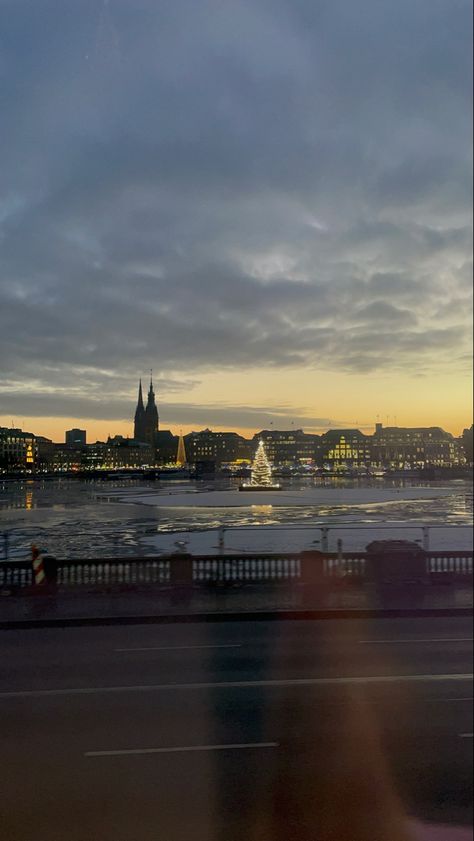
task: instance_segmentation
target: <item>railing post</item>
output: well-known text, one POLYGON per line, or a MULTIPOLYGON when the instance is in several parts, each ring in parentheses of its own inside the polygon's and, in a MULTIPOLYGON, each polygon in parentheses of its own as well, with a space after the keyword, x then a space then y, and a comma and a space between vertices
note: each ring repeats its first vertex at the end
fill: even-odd
POLYGON ((303 596, 304 604, 308 607, 324 604, 326 600, 328 591, 328 581, 325 570, 325 558, 321 552, 312 550, 301 552, 300 559, 301 578, 304 585, 304 592, 303 596))
POLYGON ((343 543, 342 539, 339 538, 337 541, 337 554, 338 562, 341 563, 343 559, 343 543))
POLYGON ((172 600, 173 604, 179 604, 188 605, 191 598, 193 582, 193 558, 191 554, 186 553, 174 554, 170 559, 170 582, 172 589, 172 600))
POLYGON ((321 528, 321 548, 322 552, 328 552, 329 543, 328 539, 329 529, 326 525, 321 528))
POLYGON ((430 547, 429 531, 429 527, 425 525, 422 529, 422 533, 423 537, 422 542, 423 550, 425 551, 429 551, 430 547))

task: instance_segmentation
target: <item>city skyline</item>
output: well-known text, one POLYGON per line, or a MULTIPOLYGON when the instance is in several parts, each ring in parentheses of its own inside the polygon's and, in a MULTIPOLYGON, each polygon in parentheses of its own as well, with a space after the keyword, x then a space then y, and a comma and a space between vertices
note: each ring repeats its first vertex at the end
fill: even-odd
POLYGON ((156 4, 153 0, 27 4, 3 0, 4 24, 0 40, 5 97, 2 106, 0 232, 0 425, 17 424, 58 440, 65 428, 86 427, 92 437, 131 433, 130 411, 137 371, 154 369, 163 426, 186 431, 209 426, 249 433, 270 424, 317 430, 349 425, 368 429, 388 416, 404 426, 439 425, 457 435, 472 422, 472 282, 471 2, 363 0, 339 5, 316 0, 239 3, 223 8, 210 1, 156 4))
MULTIPOLYGON (((444 421, 427 409, 407 416, 402 413, 390 414, 377 413, 373 419, 367 420, 367 413, 359 412, 360 417, 335 418, 313 417, 289 410, 273 411, 257 407, 189 405, 182 403, 169 405, 160 401, 161 427, 185 434, 204 428, 225 431, 234 431, 246 437, 271 426, 276 429, 302 428, 306 431, 318 433, 334 428, 358 428, 364 432, 371 432, 379 420, 385 425, 409 427, 421 427, 438 426, 457 436, 473 423, 468 411, 456 417, 443 412, 444 421), (197 420, 186 422, 185 418, 193 414, 197 420), (242 419, 232 424, 232 414, 242 419)), ((13 426, 32 431, 56 441, 62 441, 66 429, 78 427, 85 428, 92 439, 105 440, 111 433, 133 438, 133 419, 106 420, 102 421, 80 416, 65 416, 53 417, 24 414, 18 415, 7 412, 0 416, 0 426, 9 427, 13 426)), ((133 396, 129 402, 133 406, 133 396)))
POLYGON ((256 458, 256 451, 264 449, 271 464, 306 471, 361 471, 366 475, 382 475, 387 471, 407 471, 410 477, 414 471, 428 471, 433 479, 437 469, 455 471, 448 476, 461 479, 472 464, 473 427, 464 430, 462 436, 456 437, 438 427, 419 428, 385 427, 380 421, 370 435, 355 429, 332 429, 322 434, 307 433, 300 429, 278 430, 271 428, 246 438, 236 433, 206 429, 185 435, 159 429, 157 410, 151 383, 145 410, 140 381, 135 418, 135 437, 109 436, 106 441, 88 442, 86 430, 76 429, 66 430, 64 443, 56 443, 25 430, 0 428, 0 473, 11 475, 17 473, 88 475, 93 471, 152 469, 175 470, 176 466, 189 469, 193 466, 197 476, 223 469, 234 473, 256 458))
POLYGON ((67 418, 54 419, 59 428, 55 434, 49 434, 48 420, 32 417, 29 427, 24 418, 18 423, 12 418, 9 424, 0 424, 6 427, 17 427, 59 442, 63 441, 66 430, 86 427, 88 438, 102 441, 114 435, 146 441, 152 439, 154 429, 170 429, 176 434, 187 434, 205 429, 224 432, 231 431, 248 438, 265 429, 283 430, 302 429, 306 432, 320 434, 333 429, 356 428, 366 434, 371 434, 378 422, 385 426, 419 428, 440 427, 456 437, 472 424, 467 422, 459 429, 450 429, 431 417, 422 423, 407 424, 397 415, 377 414, 372 422, 361 422, 359 418, 344 421, 330 418, 314 418, 304 415, 295 415, 290 411, 274 411, 244 407, 231 408, 227 407, 221 408, 225 416, 233 410, 238 418, 248 418, 252 421, 243 426, 231 421, 230 414, 228 424, 219 423, 219 408, 179 404, 179 408, 195 416, 195 421, 188 424, 178 421, 174 424, 168 421, 169 405, 162 404, 156 392, 156 381, 151 374, 147 395, 146 409, 143 394, 142 377, 138 382, 138 401, 128 403, 129 419, 121 421, 110 420, 102 424, 87 423, 87 419, 75 418, 67 425, 67 418), (151 409, 151 419, 146 418, 151 409))

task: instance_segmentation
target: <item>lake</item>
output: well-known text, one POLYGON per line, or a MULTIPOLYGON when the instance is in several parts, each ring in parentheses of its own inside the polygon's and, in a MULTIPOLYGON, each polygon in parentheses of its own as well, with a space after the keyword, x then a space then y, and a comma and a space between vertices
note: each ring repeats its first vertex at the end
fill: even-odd
POLYGON ((362 549, 371 539, 399 537, 420 541, 422 526, 430 526, 430 548, 470 548, 472 539, 473 505, 472 483, 463 480, 425 483, 409 480, 322 479, 293 481, 287 484, 288 494, 272 497, 271 504, 227 504, 238 484, 229 481, 210 483, 127 480, 79 480, 59 478, 0 482, 0 533, 7 536, 9 557, 28 558, 30 543, 36 543, 59 558, 147 555, 174 550, 176 543, 185 544, 191 552, 218 551, 217 528, 224 526, 226 551, 292 551, 319 545, 322 525, 329 526, 329 549, 335 550, 338 539, 343 539, 344 549, 362 549))

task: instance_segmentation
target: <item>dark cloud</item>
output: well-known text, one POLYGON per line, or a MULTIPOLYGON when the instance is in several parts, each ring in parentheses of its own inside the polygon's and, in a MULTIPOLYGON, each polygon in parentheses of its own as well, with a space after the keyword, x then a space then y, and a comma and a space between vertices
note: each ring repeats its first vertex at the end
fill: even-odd
MULTIPOLYGON (((470 205, 470 3, 466 0, 399 0, 363 0, 357 4, 312 0, 245 0, 232 4, 135 0, 81 0, 80 4, 55 0, 1 1, 0 67, 3 91, 0 148, 0 397, 6 413, 15 410, 14 393, 28 381, 31 414, 46 402, 46 389, 72 390, 76 417, 85 417, 93 404, 108 419, 101 393, 117 396, 112 415, 130 416, 120 400, 130 398, 138 372, 157 367, 166 395, 183 379, 185 390, 206 371, 225 368, 305 365, 344 371, 400 370, 417 374, 465 360, 469 345, 468 277, 471 248, 470 205)), ((61 393, 45 414, 61 413, 61 393)))

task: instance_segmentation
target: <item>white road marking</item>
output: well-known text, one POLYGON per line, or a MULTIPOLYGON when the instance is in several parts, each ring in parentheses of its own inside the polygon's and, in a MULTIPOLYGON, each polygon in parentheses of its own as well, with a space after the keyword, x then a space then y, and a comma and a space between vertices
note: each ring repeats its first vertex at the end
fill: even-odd
POLYGON ((280 746, 278 742, 262 742, 258 743, 244 743, 209 745, 187 746, 153 748, 146 748, 117 750, 89 751, 84 753, 84 757, 108 757, 134 755, 163 754, 193 752, 254 749, 273 748, 280 746))
POLYGON ((401 675, 386 675, 358 677, 313 678, 269 680, 259 680, 164 684, 84 687, 56 689, 18 690, 0 692, 0 699, 31 697, 66 696, 133 692, 150 692, 215 689, 254 688, 260 687, 265 688, 308 686, 360 685, 373 684, 388 684, 408 682, 420 683, 472 681, 474 674, 452 673, 448 674, 401 675))
POLYGON ((411 639, 404 639, 382 640, 375 639, 371 640, 359 640, 359 644, 389 644, 396 645, 394 644, 421 643, 436 643, 469 642, 473 642, 473 638, 427 638, 425 639, 413 638, 411 639))
POLYGON ((203 650, 210 649, 226 649, 241 648, 243 644, 218 644, 216 645, 193 645, 171 646, 144 647, 128 648, 117 648, 113 650, 116 652, 132 652, 155 651, 203 650))
POLYGON ((460 736, 458 737, 463 738, 472 739, 474 735, 473 733, 462 733, 458 735, 460 736))
POLYGON ((440 702, 472 702, 474 699, 473 697, 462 697, 460 698, 442 698, 434 699, 432 700, 436 700, 440 702))

